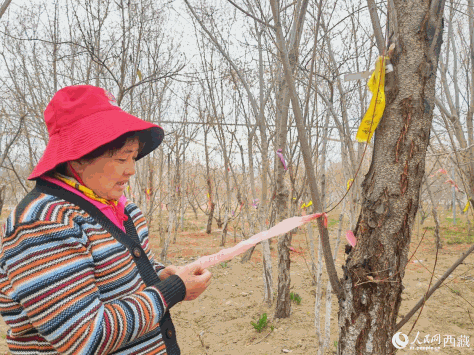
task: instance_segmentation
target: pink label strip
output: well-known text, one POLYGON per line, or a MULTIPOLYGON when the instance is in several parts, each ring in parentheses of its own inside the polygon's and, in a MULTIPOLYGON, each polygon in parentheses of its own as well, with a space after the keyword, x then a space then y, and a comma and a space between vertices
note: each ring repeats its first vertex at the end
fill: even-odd
POLYGON ((301 226, 310 221, 320 217, 324 217, 324 224, 327 228, 327 217, 326 213, 316 213, 311 215, 291 217, 282 221, 268 230, 254 235, 246 240, 244 240, 232 247, 224 249, 212 255, 204 256, 193 262, 190 265, 198 264, 204 269, 224 261, 229 260, 251 248, 253 246, 264 240, 289 232, 293 229, 301 226))

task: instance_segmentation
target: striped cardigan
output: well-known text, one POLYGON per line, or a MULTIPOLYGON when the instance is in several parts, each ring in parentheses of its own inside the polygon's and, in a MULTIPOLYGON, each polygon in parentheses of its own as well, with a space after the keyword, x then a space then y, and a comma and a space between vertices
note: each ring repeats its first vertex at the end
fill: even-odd
MULTIPOLYGON (((7 219, 4 234, 1 239, 0 262, 0 313, 9 327, 6 340, 12 354, 179 354, 179 348, 168 339, 163 338, 159 323, 167 317, 169 308, 184 299, 186 292, 184 284, 176 274, 148 288, 144 283, 129 251, 120 243, 92 216, 76 205, 54 195, 42 192, 38 187, 39 179, 36 186, 11 213, 7 219)), ((165 267, 155 261, 149 245, 148 230, 144 216, 135 204, 128 202, 124 210, 132 219, 142 247, 157 272, 165 267)), ((176 337, 167 330, 168 338, 176 337)))

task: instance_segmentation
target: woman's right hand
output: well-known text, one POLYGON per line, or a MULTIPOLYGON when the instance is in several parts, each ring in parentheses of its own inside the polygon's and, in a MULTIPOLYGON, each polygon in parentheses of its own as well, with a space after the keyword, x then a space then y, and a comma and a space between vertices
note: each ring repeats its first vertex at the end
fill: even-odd
POLYGON ((186 289, 186 295, 184 300, 188 301, 196 299, 209 285, 211 281, 212 274, 207 270, 198 265, 189 265, 178 269, 176 274, 180 277, 185 285, 186 289))

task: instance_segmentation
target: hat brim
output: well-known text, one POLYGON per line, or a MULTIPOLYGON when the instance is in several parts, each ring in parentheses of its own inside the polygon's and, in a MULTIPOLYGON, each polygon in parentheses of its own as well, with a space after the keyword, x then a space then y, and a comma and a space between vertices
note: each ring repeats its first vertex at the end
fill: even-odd
POLYGON ((33 180, 53 169, 58 165, 65 162, 79 159, 89 153, 101 146, 110 142, 124 134, 130 132, 139 131, 139 139, 145 144, 137 157, 138 160, 149 154, 160 145, 164 137, 164 131, 160 126, 140 119, 123 111, 117 107, 113 107, 111 110, 101 111, 77 121, 77 125, 72 125, 52 135, 42 156, 38 163, 28 178, 28 180, 33 180))

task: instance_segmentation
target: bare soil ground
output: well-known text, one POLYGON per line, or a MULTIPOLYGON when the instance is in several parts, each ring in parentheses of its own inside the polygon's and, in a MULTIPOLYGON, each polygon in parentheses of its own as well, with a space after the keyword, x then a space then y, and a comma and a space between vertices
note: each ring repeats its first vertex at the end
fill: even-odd
MULTIPOLYGON (((242 355, 267 354, 317 354, 317 340, 314 323, 315 289, 308 267, 311 259, 304 228, 293 237, 292 245, 297 252, 291 252, 292 292, 298 293, 302 299, 301 304, 292 303, 292 315, 286 319, 274 319, 275 302, 271 307, 262 303, 263 293, 261 246, 257 247, 250 262, 242 264, 239 257, 210 269, 213 275, 211 286, 196 301, 178 303, 171 311, 183 355, 237 354, 242 355), (249 322, 256 322, 263 313, 268 314, 268 326, 259 334, 249 322)), ((408 338, 410 343, 399 354, 473 354, 474 344, 474 256, 470 255, 446 282, 429 300, 408 338), (410 346, 440 346, 438 350, 410 350, 410 346), (460 347, 457 340, 462 336, 469 337, 469 344, 460 347), (428 336, 429 344, 418 344, 416 340, 417 333, 419 342, 423 343, 424 338, 428 336), (441 343, 431 341, 438 334, 441 343), (455 347, 448 339, 455 339, 455 347)), ((399 319, 413 307, 427 290, 435 258, 432 224, 428 219, 421 228, 414 228, 410 254, 415 250, 423 233, 423 226, 429 228, 414 257, 407 267, 403 282, 405 287, 399 319)), ((171 244, 168 255, 169 261, 175 265, 184 265, 200 256, 214 253, 222 249, 220 231, 214 230, 210 236, 203 231, 205 219, 202 215, 197 221, 190 213, 185 220, 185 232, 178 232, 177 242, 171 244)), ((445 246, 439 252, 433 284, 474 241, 467 233, 467 226, 460 220, 457 227, 452 227, 448 218, 443 217, 442 239, 445 246)), ((338 337, 337 322, 337 303, 333 296, 330 346, 324 354, 335 354, 338 337)), ((277 284, 277 240, 271 242, 273 266, 274 290, 277 284)), ((160 253, 160 240, 155 224, 151 229, 151 243, 156 255, 160 253)), ((8 349, 4 340, 7 328, 1 320, 0 329, 0 354, 8 354, 8 349)), ((339 250, 336 265, 338 273, 342 275, 341 266, 344 262, 344 240, 339 250)), ((405 335, 409 333, 416 319, 416 314, 401 330, 405 335)), ((227 238, 226 248, 234 245, 241 240, 235 240, 231 229, 227 238)), ((332 226, 331 239, 335 240, 337 224, 333 215, 330 220, 332 226)), ((321 324, 324 328, 324 293, 321 324)), ((326 277, 323 286, 324 291, 327 283, 326 277)))

